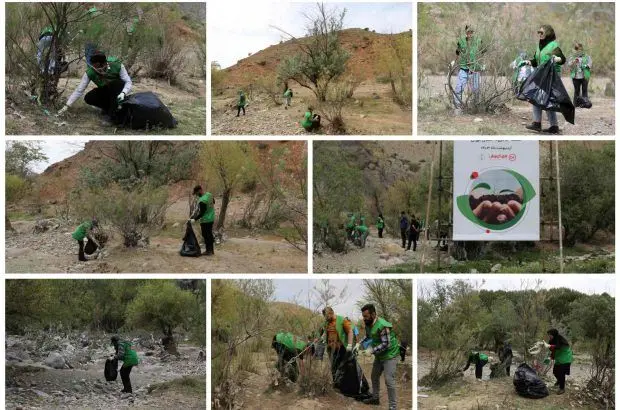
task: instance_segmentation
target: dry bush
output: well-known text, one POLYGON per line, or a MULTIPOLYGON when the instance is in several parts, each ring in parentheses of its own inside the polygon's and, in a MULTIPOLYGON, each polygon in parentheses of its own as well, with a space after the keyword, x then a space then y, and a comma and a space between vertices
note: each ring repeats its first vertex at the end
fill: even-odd
POLYGON ((331 389, 331 385, 330 381, 332 378, 329 360, 325 356, 325 359, 321 361, 313 359, 308 359, 303 361, 303 369, 300 373, 297 383, 299 386, 300 393, 311 396, 322 396, 327 394, 331 389))

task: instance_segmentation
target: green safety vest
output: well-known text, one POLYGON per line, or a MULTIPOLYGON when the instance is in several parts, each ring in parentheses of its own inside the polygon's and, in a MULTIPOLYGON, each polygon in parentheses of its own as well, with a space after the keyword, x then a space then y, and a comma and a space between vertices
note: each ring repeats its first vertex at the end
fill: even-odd
POLYGON ((40 39, 43 37, 48 36, 53 34, 54 30, 52 26, 47 26, 43 28, 40 33, 39 38, 40 39))
MULTIPOLYGON (((581 56, 575 56, 583 59, 581 65, 581 70, 583 71, 584 77, 585 80, 589 80, 591 75, 590 67, 589 69, 586 64, 587 60, 587 56, 585 54, 581 56)), ((576 74, 577 70, 577 66, 572 65, 574 66, 571 66, 571 70, 570 74, 571 78, 574 78, 576 74)))
POLYGON ((239 96, 239 98, 237 106, 240 107, 245 107, 246 103, 246 98, 245 94, 241 93, 239 96))
POLYGON ((346 226, 347 226, 347 228, 351 229, 355 228, 356 223, 356 219, 355 215, 352 215, 349 219, 346 226))
POLYGON ((281 344, 285 346, 286 348, 292 352, 296 352, 298 350, 302 351, 306 348, 307 344, 304 340, 290 333, 285 333, 281 332, 276 335, 276 341, 281 344))
POLYGON ((474 361, 476 355, 478 355, 479 359, 482 361, 488 361, 488 355, 485 354, 481 352, 472 351, 469 357, 469 361, 472 362, 474 361))
POLYGON ((362 233, 364 233, 368 231, 368 227, 364 224, 361 224, 356 226, 356 230, 362 233))
POLYGON ((202 223, 209 223, 214 222, 215 216, 215 210, 213 206, 213 197, 211 193, 208 192, 199 198, 199 202, 204 203, 207 208, 205 212, 198 222, 202 223))
MULTIPOLYGON (((559 43, 556 41, 552 41, 546 45, 542 50, 538 49, 535 54, 535 60, 537 61, 537 65, 539 66, 544 64, 550 59, 552 55, 552 51, 559 47, 559 43)), ((554 67, 556 72, 561 73, 561 66, 556 63, 554 67)))
MULTIPOLYGON (((368 327, 366 331, 369 336, 371 340, 371 346, 373 347, 377 346, 381 344, 381 338, 380 334, 383 329, 387 327, 391 331, 393 327, 391 323, 382 318, 378 317, 375 323, 368 334, 368 327)), ((378 359, 382 361, 389 360, 400 355, 400 345, 394 333, 390 331, 390 345, 387 350, 386 350, 374 356, 378 359)))
POLYGON ((86 237, 88 233, 92 228, 92 222, 90 221, 86 221, 79 225, 73 233, 72 235, 73 239, 80 241, 81 241, 86 237))
POLYGON ((108 67, 106 72, 103 76, 98 74, 91 66, 87 67, 86 73, 89 79, 99 87, 105 86, 111 82, 116 80, 120 80, 120 74, 122 63, 115 57, 108 57, 107 59, 108 67))
POLYGON ((292 91, 291 89, 287 89, 285 93, 284 92, 284 97, 292 97, 292 91))
POLYGON ((137 353, 133 348, 132 344, 130 342, 122 341, 119 343, 122 344, 124 348, 124 356, 122 359, 123 363, 123 367, 139 365, 139 359, 137 353))
POLYGON ((555 354, 554 356, 556 365, 557 364, 568 364, 572 363, 573 359, 573 353, 572 349, 568 346, 566 346, 555 350, 555 354))
POLYGON ((461 36, 458 41, 459 51, 459 66, 463 69, 474 71, 480 71, 481 67, 478 61, 478 55, 479 49, 481 42, 480 38, 476 37, 472 37, 468 43, 465 36, 461 36))
POLYGON ((380 229, 384 228, 384 220, 382 218, 378 218, 377 221, 376 226, 379 230, 380 229))
POLYGON ((309 112, 306 112, 304 116, 304 120, 301 123, 302 127, 309 129, 312 125, 312 120, 311 122, 312 117, 312 113, 308 111, 309 112))

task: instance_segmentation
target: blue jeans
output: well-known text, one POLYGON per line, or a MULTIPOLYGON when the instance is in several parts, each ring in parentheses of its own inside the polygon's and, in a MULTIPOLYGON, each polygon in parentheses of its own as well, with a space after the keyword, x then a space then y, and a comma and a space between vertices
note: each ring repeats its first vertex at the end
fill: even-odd
POLYGON ((54 71, 56 63, 56 59, 55 50, 51 49, 53 37, 50 35, 44 36, 38 41, 37 48, 37 62, 39 65, 41 73, 45 72, 45 61, 43 61, 47 56, 49 52, 49 59, 47 69, 48 73, 52 74, 54 71))
POLYGON ((466 85, 469 83, 470 85, 471 91, 475 93, 478 92, 480 84, 480 73, 467 71, 461 68, 459 70, 457 82, 455 90, 454 103, 457 108, 462 108, 462 95, 466 85))
MULTIPOLYGON (((550 124, 550 126, 556 126, 558 125, 557 114, 555 111, 546 111, 547 115, 547 118, 550 124)), ((535 106, 533 106, 533 121, 536 122, 542 122, 542 108, 535 106)))

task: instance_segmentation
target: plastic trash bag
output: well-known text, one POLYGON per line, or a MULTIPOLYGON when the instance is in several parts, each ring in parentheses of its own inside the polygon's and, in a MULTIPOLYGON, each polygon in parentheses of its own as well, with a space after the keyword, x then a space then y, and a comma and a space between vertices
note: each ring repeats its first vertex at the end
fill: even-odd
POLYGON ((548 111, 553 111, 560 112, 569 123, 574 124, 575 108, 562 82, 559 74, 555 71, 553 62, 550 60, 538 68, 528 77, 522 85, 516 97, 520 100, 527 101, 536 106, 548 111))
POLYGON ((342 394, 348 397, 368 396, 369 388, 368 382, 354 354, 348 353, 340 363, 336 371, 334 379, 334 387, 338 388, 342 394))
POLYGON ((117 372, 118 366, 118 360, 116 359, 107 359, 105 363, 104 372, 104 376, 106 381, 114 381, 117 379, 118 371, 117 372))
POLYGON ((88 239, 86 244, 84 248, 84 253, 88 255, 92 255, 97 249, 97 246, 92 240, 88 239))
POLYGON ((200 246, 197 239, 190 222, 187 222, 186 227, 186 231, 180 251, 180 256, 197 257, 201 255, 201 251, 200 246))
POLYGON ((152 92, 141 92, 133 94, 127 96, 125 100, 121 103, 119 111, 116 114, 116 120, 117 124, 123 127, 134 129, 148 129, 157 127, 168 128, 174 128, 178 123, 164 103, 152 92))
POLYGON ((524 363, 519 366, 514 375, 513 382, 517 394, 523 397, 536 399, 543 398, 550 394, 546 385, 537 374, 535 370, 525 363, 524 363))
POLYGON ((575 104, 576 108, 585 108, 590 109, 592 106, 592 104, 589 98, 580 96, 576 98, 575 104))

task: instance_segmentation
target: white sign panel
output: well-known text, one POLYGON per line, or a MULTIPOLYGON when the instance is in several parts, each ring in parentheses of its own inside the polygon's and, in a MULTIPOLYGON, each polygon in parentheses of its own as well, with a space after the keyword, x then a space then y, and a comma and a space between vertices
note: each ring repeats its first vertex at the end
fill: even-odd
POLYGON ((540 240, 539 223, 540 208, 539 173, 539 141, 454 141, 453 239, 460 241, 535 241, 540 240))

